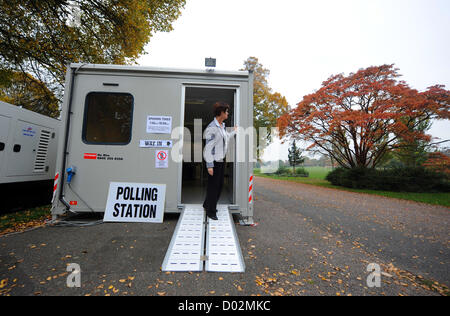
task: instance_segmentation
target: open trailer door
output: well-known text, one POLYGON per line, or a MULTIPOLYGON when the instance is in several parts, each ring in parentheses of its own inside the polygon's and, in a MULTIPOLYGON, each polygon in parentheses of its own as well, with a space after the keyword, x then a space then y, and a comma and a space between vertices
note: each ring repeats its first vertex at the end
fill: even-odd
MULTIPOLYGON (((213 109, 213 105, 218 101, 222 101, 229 104, 231 108, 231 112, 229 117, 225 122, 226 128, 235 127, 237 118, 235 112, 237 108, 236 103, 237 88, 233 86, 184 86, 184 124, 185 132, 183 136, 183 146, 182 180, 180 188, 181 195, 180 199, 181 205, 192 204, 203 204, 206 195, 207 179, 207 170, 203 156, 203 151, 205 144, 203 137, 205 129, 214 118, 213 109)), ((234 140, 230 140, 229 154, 225 168, 224 185, 218 204, 229 205, 235 204, 236 198, 236 166, 234 157, 235 145, 234 140)))

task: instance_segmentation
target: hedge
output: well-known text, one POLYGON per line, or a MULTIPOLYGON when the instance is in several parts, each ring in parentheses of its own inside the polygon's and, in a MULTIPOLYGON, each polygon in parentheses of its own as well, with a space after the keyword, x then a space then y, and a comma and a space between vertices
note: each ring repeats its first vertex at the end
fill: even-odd
POLYGON ((293 176, 308 177, 309 175, 309 173, 302 167, 296 167, 295 171, 295 175, 293 172, 293 168, 291 168, 284 166, 280 166, 276 172, 275 173, 276 175, 281 176, 293 176))
POLYGON ((364 189, 390 191, 405 192, 450 192, 450 183, 449 179, 445 174, 439 173, 420 167, 414 168, 403 168, 381 169, 357 168, 348 169, 342 168, 338 168, 332 171, 327 175, 326 179, 334 185, 358 189, 364 189))

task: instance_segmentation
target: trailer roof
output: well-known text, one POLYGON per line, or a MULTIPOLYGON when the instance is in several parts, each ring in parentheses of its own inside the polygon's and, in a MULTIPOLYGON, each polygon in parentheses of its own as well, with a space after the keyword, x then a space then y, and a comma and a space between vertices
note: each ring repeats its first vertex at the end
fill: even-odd
POLYGON ((202 75, 213 76, 226 76, 246 78, 250 76, 248 71, 229 71, 221 70, 191 69, 175 68, 153 67, 139 66, 119 65, 97 64, 93 64, 73 63, 69 66, 72 68, 78 69, 78 71, 85 70, 103 71, 112 72, 124 72, 138 72, 159 73, 182 74, 202 75))

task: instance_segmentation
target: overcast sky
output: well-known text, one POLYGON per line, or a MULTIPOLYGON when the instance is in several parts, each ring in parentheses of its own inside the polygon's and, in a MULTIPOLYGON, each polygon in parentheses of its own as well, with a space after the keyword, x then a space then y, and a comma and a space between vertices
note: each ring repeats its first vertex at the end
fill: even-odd
MULTIPOLYGON (((394 64, 399 68, 404 80, 412 87, 421 91, 432 85, 443 84, 450 90, 450 0, 313 0, 188 0, 180 18, 174 24, 174 32, 155 34, 146 50, 148 54, 138 60, 139 65, 165 67, 190 68, 204 68, 204 57, 217 57, 217 70, 237 70, 243 67, 243 62, 250 56, 256 56, 264 67, 270 70, 269 83, 273 90, 284 94, 292 108, 306 95, 320 88, 322 82, 332 75, 339 73, 347 74, 373 65, 394 64)), ((433 136, 450 140, 450 122, 435 122, 431 132, 433 136)), ((282 158, 287 156, 283 149, 282 158)))

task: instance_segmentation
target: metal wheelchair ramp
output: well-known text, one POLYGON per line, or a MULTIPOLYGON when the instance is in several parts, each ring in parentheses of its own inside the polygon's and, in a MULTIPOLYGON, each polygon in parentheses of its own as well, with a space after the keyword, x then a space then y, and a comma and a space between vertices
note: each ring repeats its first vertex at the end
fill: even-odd
POLYGON ((208 222, 206 242, 206 266, 204 270, 214 272, 245 272, 245 264, 242 255, 232 216, 226 206, 218 206, 217 221, 212 220, 208 218, 208 222))
POLYGON ((205 222, 206 215, 201 205, 200 207, 186 206, 181 214, 163 263, 162 268, 163 271, 203 271, 205 222))
POLYGON ((181 214, 163 263, 162 267, 162 271, 203 271, 204 267, 206 271, 213 272, 245 272, 245 266, 231 214, 228 210, 226 205, 218 205, 217 221, 209 219, 206 222, 206 215, 202 205, 186 205, 181 214))

